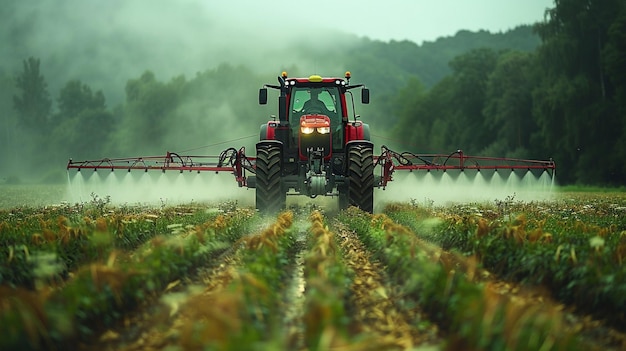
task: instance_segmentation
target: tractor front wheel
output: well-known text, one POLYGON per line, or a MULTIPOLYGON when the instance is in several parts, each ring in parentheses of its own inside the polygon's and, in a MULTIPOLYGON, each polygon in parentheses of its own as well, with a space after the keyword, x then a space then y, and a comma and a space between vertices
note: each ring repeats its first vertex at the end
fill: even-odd
POLYGON ((373 148, 371 144, 358 144, 349 146, 348 153, 347 168, 348 188, 347 201, 349 205, 357 206, 364 211, 371 213, 373 212, 374 173, 373 152, 373 148))
POLYGON ((284 209, 286 205, 286 192, 282 191, 281 180, 281 166, 282 162, 281 149, 280 145, 264 144, 259 144, 257 147, 256 172, 256 208, 263 213, 275 213, 284 209))

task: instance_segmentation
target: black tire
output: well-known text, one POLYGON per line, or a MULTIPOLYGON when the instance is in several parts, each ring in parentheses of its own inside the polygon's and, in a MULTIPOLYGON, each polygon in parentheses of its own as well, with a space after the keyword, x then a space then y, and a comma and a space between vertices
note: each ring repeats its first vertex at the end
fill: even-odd
POLYGON ((356 206, 365 211, 371 213, 373 212, 374 175, 373 150, 372 145, 362 144, 349 146, 348 153, 347 175, 348 177, 348 191, 347 198, 349 205, 356 206))
POLYGON ((286 205, 286 192, 283 191, 281 185, 281 170, 282 162, 281 149, 280 145, 262 144, 257 145, 256 174, 256 208, 263 213, 275 213, 284 209, 286 205))

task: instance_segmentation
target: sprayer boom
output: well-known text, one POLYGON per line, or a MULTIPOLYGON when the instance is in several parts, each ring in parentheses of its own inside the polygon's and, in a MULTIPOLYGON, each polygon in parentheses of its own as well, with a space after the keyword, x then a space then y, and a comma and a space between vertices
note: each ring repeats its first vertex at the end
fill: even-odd
MULTIPOLYGON (((374 156, 374 167, 380 166, 381 174, 374 186, 385 188, 389 182, 393 180, 393 172, 398 171, 431 171, 474 170, 479 172, 483 170, 513 170, 546 172, 552 179, 556 167, 553 160, 546 161, 510 158, 475 156, 465 155, 461 149, 449 154, 416 154, 408 152, 399 153, 391 150, 385 146, 381 146, 381 156, 374 156)), ((245 147, 238 150, 231 148, 222 151, 219 156, 202 156, 182 155, 172 152, 168 152, 163 156, 153 156, 122 158, 108 158, 96 160, 78 161, 68 160, 67 170, 75 169, 79 172, 83 169, 97 171, 101 169, 106 170, 125 170, 156 171, 202 172, 228 172, 233 174, 240 187, 249 186, 246 175, 246 171, 256 174, 256 158, 245 156, 245 147)))
POLYGON ((182 155, 172 152, 167 152, 165 156, 153 156, 122 158, 108 158, 97 160, 77 161, 69 160, 67 166, 67 170, 74 169, 80 172, 82 168, 97 171, 101 169, 106 170, 126 170, 129 172, 132 170, 150 171, 159 170, 163 172, 167 171, 192 172, 229 172, 234 175, 240 187, 246 186, 245 169, 253 172, 254 166, 254 158, 248 158, 245 154, 245 147, 238 150, 231 148, 222 151, 219 156, 200 156, 182 155))
POLYGON ((553 178, 555 170, 555 164, 553 160, 544 161, 512 158, 473 156, 465 155, 462 150, 458 150, 450 154, 416 154, 408 152, 399 153, 382 146, 381 149, 381 155, 376 158, 376 164, 381 166, 381 176, 379 186, 385 187, 389 181, 392 181, 393 172, 397 170, 414 171, 440 171, 445 172, 449 170, 475 170, 479 172, 482 170, 508 170, 512 171, 519 170, 527 171, 538 170, 538 172, 546 172, 553 178))

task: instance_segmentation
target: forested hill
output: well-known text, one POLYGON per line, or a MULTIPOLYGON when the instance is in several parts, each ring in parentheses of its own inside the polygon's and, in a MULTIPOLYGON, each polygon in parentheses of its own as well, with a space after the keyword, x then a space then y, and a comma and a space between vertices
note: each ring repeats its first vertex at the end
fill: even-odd
POLYGON ((398 83, 406 83, 410 77, 417 77, 425 87, 430 88, 452 72, 448 63, 454 58, 471 50, 481 48, 489 48, 496 51, 507 50, 514 50, 526 52, 532 52, 540 45, 541 41, 530 25, 523 25, 502 33, 492 33, 484 30, 476 32, 464 30, 457 32, 454 36, 442 37, 432 42, 426 41, 419 45, 410 41, 396 41, 384 42, 365 39, 361 41, 354 47, 349 49, 346 54, 346 66, 363 77, 367 77, 368 84, 379 94, 393 93, 397 91, 398 83))

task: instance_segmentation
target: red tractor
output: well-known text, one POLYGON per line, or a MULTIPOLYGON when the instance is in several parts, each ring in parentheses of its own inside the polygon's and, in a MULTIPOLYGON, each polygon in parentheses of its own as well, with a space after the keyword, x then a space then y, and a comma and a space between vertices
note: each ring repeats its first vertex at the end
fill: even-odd
POLYGON ((513 179, 526 182, 533 170, 541 173, 539 180, 544 184, 552 184, 555 167, 553 160, 545 161, 475 156, 467 156, 460 149, 448 154, 416 154, 408 152, 397 153, 381 145, 381 155, 374 155, 369 126, 361 121, 355 111, 353 91, 360 90, 361 103, 369 104, 369 90, 362 84, 350 85, 350 73, 346 72, 345 78, 330 78, 313 75, 306 78, 289 78, 285 72, 278 79, 278 85, 265 84, 259 91, 259 104, 267 104, 268 88, 278 90, 278 117, 262 125, 260 131, 260 140, 256 145, 256 157, 248 157, 243 149, 228 148, 218 156, 192 156, 169 152, 164 156, 156 156, 76 161, 68 160, 67 169, 80 169, 141 170, 147 172, 151 170, 189 172, 228 172, 233 174, 239 187, 256 188, 256 208, 262 212, 274 212, 285 208, 287 195, 304 195, 314 198, 321 195, 338 197, 340 208, 355 206, 372 213, 374 204, 373 197, 375 188, 385 188, 396 170, 423 171, 430 175, 436 173, 446 180, 445 187, 450 187, 447 179, 460 180, 472 177, 494 180, 493 185, 504 184, 500 179, 513 179), (380 173, 375 175, 374 169, 379 169, 380 173))
POLYGON ((256 146, 256 175, 248 178, 247 186, 256 188, 256 207, 261 210, 275 211, 285 207, 287 192, 292 192, 313 198, 322 195, 338 196, 341 209, 351 205, 357 206, 366 211, 373 212, 373 189, 379 183, 375 181, 373 144, 370 140, 369 126, 359 121, 354 111, 352 89, 360 89, 361 103, 369 104, 369 90, 362 84, 350 85, 350 72, 344 78, 323 78, 317 74, 306 78, 288 78, 284 72, 278 79, 280 85, 266 85, 259 91, 259 104, 267 104, 268 88, 278 90, 278 119, 262 125, 259 141, 256 146), (348 104, 352 105, 353 116, 348 115, 348 104))

